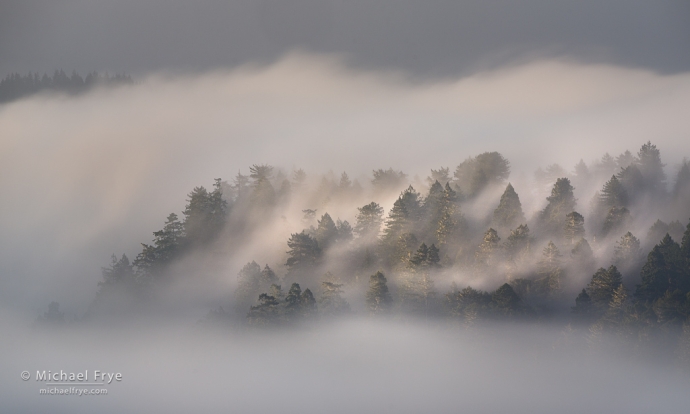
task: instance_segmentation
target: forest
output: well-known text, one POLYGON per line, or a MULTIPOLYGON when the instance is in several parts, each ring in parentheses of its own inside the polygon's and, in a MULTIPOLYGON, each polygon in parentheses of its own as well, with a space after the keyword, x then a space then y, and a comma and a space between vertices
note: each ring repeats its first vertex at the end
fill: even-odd
POLYGON ((109 75, 106 71, 105 75, 94 72, 88 73, 84 78, 75 71, 68 75, 61 69, 55 71, 52 77, 44 73, 41 77, 38 73, 29 72, 26 76, 18 73, 12 73, 8 75, 0 81, 0 104, 6 103, 42 92, 57 92, 68 93, 73 95, 86 92, 97 86, 112 86, 133 84, 133 80, 129 75, 123 74, 109 75))
MULTIPOLYGON (((125 254, 115 257, 103 271, 91 307, 73 323, 135 318, 155 311, 172 286, 213 285, 222 301, 200 320, 232 329, 284 329, 353 316, 435 323, 446 320, 467 328, 483 322, 557 324, 574 342, 602 348, 622 343, 635 352, 662 351, 687 364, 690 360, 690 167, 686 159, 668 178, 659 148, 648 141, 634 154, 627 150, 615 157, 607 154, 588 164, 581 160, 570 173, 556 163, 537 170, 531 180, 518 179, 526 188, 513 186, 510 162, 499 152, 487 152, 465 159, 452 171, 447 167, 433 168, 424 180, 390 168, 373 170, 368 183, 350 179, 347 173, 309 174, 298 168, 288 173, 268 165, 252 165, 247 176, 240 172, 231 180, 216 179, 210 189, 200 186, 189 192, 182 214, 170 213, 162 226, 131 261, 125 254), (230 256, 241 256, 246 264, 219 276, 224 285, 211 277, 230 256), (244 257, 246 251, 260 252, 261 258, 244 257), (526 201, 537 207, 530 212, 522 208, 526 201), (277 241, 278 228, 290 236, 277 241)), ((67 323, 55 301, 38 320, 45 324, 67 323)))

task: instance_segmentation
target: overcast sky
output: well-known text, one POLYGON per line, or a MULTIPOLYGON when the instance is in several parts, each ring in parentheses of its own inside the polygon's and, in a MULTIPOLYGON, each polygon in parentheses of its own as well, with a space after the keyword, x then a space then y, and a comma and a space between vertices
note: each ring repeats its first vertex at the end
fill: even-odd
POLYGON ((350 64, 371 68, 400 69, 419 76, 458 75, 511 62, 539 58, 565 57, 585 63, 606 63, 653 70, 662 73, 676 73, 690 70, 690 3, 686 0, 587 0, 569 1, 535 0, 515 1, 459 0, 193 0, 0 0, 0 76, 15 72, 64 70, 125 72, 136 75, 159 70, 194 71, 233 67, 248 62, 272 62, 294 47, 317 53, 335 53, 347 55, 350 64))

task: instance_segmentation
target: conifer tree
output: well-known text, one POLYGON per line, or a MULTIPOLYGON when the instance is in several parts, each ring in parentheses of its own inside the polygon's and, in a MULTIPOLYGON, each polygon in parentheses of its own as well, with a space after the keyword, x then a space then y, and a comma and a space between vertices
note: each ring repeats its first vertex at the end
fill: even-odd
POLYGON ((605 183, 602 189, 600 197, 602 205, 609 208, 616 206, 617 207, 626 207, 628 204, 628 195, 626 190, 622 184, 614 174, 610 180, 605 183))
POLYGON ((507 257, 513 265, 515 267, 523 264, 529 255, 531 244, 531 239, 528 226, 523 224, 512 230, 504 243, 503 247, 507 257))
POLYGON ((318 243, 319 247, 325 250, 329 248, 338 238, 338 230, 334 222, 329 214, 325 213, 318 222, 318 226, 315 232, 314 237, 318 243))
POLYGON ((317 307, 317 303, 315 298, 309 287, 302 292, 300 299, 300 312, 302 317, 307 319, 312 318, 316 315, 318 311, 317 307))
POLYGON ((542 278, 547 293, 560 291, 561 287, 562 272, 561 261, 562 256, 559 250, 553 242, 549 240, 549 242, 542 252, 542 258, 539 262, 539 274, 542 278))
POLYGON ((290 280, 297 278, 300 280, 308 280, 319 263, 322 253, 317 241, 312 237, 304 232, 292 234, 287 244, 289 248, 287 252, 288 256, 286 263, 288 269, 288 273, 286 277, 290 280))
POLYGON ((602 227, 601 236, 604 237, 619 232, 618 234, 627 227, 630 221, 630 213, 628 209, 624 207, 618 207, 614 206, 609 209, 602 227))
POLYGON ((387 280, 382 272, 379 271, 370 277, 369 289, 366 294, 366 301, 370 314, 382 314, 388 312, 392 304, 392 299, 387 286, 387 280))
POLYGON ((593 309, 592 302, 590 297, 587 293, 585 289, 582 290, 575 300, 576 305, 572 309, 572 311, 578 321, 583 322, 590 322, 594 317, 593 313, 593 309))
POLYGON ((378 237, 383 219, 382 220, 383 210, 377 203, 373 202, 358 209, 354 231, 363 242, 368 243, 375 241, 378 237))
POLYGON ((154 232, 154 239, 152 245, 142 244, 143 250, 135 259, 132 264, 137 268, 137 274, 142 277, 153 276, 159 276, 166 268, 177 256, 182 248, 184 240, 184 225, 178 219, 177 214, 171 213, 168 217, 162 230, 154 232))
POLYGON ((302 304, 301 300, 302 292, 299 283, 292 283, 292 284, 286 295, 285 300, 285 308, 284 313, 285 317, 288 322, 293 322, 299 319, 302 315, 302 304))
POLYGON ((690 207, 690 204, 687 204, 690 199, 690 164, 686 158, 683 162, 678 172, 674 185, 673 193, 673 197, 674 201, 678 201, 682 202, 684 206, 690 207))
POLYGON ((437 181, 442 184, 448 183, 451 180, 449 174, 449 168, 445 167, 442 167, 437 170, 431 169, 431 175, 426 179, 429 186, 433 185, 437 181))
POLYGON ((623 187, 625 189, 628 203, 635 201, 645 190, 645 181, 640 170, 637 165, 633 163, 619 172, 616 176, 618 180, 623 187))
POLYGON ((622 285, 622 276, 615 266, 611 266, 607 269, 601 268, 596 271, 586 289, 594 308, 598 310, 599 314, 603 314, 607 309, 616 289, 622 285))
POLYGON ((509 182, 501 198, 498 207, 494 210, 493 217, 493 225, 497 227, 500 230, 508 230, 520 224, 525 222, 525 218, 521 206, 519 198, 512 185, 509 182))
POLYGON ((635 294, 638 299, 651 302, 663 296, 666 291, 678 289, 685 294, 690 290, 690 277, 685 270, 682 262, 680 246, 667 234, 660 243, 656 245, 648 255, 647 260, 642 269, 641 275, 642 283, 638 285, 635 294))
POLYGON ((475 253, 475 266, 481 271, 489 267, 493 262, 500 248, 499 243, 501 239, 493 228, 490 228, 484 235, 483 239, 476 252, 475 253))
POLYGON ((515 292, 512 286, 507 283, 505 283, 494 292, 491 295, 491 303, 490 305, 494 313, 498 316, 508 317, 526 313, 526 309, 521 299, 515 292))
POLYGON ((353 230, 348 221, 341 221, 339 218, 336 222, 337 236, 337 241, 346 243, 350 242, 353 238, 353 230))
POLYGON ((335 282, 330 274, 326 274, 325 280, 321 283, 321 295, 318 302, 319 311, 326 316, 341 316, 350 313, 350 307, 346 300, 342 296, 342 286, 344 285, 335 282))
POLYGON ((260 326, 270 326, 278 324, 280 321, 279 301, 274 296, 264 293, 262 293, 259 297, 257 305, 251 306, 247 316, 248 323, 251 325, 260 326))
POLYGON ((566 215, 566 220, 564 229, 565 239, 572 245, 573 245, 584 237, 585 233, 584 224, 584 217, 580 214, 576 212, 571 212, 566 215))
POLYGON ((563 229, 565 222, 565 218, 568 213, 574 211, 576 200, 574 196, 573 189, 568 178, 558 178, 552 189, 551 194, 547 199, 548 204, 540 214, 541 223, 546 231, 553 235, 558 235, 562 234, 563 229))
POLYGON ((644 179, 646 189, 653 194, 660 195, 664 194, 666 186, 665 183, 666 177, 662 167, 666 166, 661 162, 660 156, 660 152, 655 145, 648 141, 647 143, 642 145, 637 155, 637 164, 644 179))
POLYGON ((614 251, 614 263, 620 267, 627 267, 632 265, 639 260, 640 250, 640 241, 630 232, 626 232, 616 244, 614 251))
POLYGON ((471 157, 461 163, 455 170, 454 175, 457 184, 464 194, 471 198, 476 196, 490 184, 497 184, 505 182, 510 174, 510 162, 497 152, 485 152, 475 157, 471 157))
POLYGON ((271 183, 271 179, 273 175, 273 167, 268 165, 255 165, 250 166, 250 177, 252 180, 252 188, 251 197, 252 205, 260 209, 270 208, 275 204, 276 198, 275 189, 271 183))

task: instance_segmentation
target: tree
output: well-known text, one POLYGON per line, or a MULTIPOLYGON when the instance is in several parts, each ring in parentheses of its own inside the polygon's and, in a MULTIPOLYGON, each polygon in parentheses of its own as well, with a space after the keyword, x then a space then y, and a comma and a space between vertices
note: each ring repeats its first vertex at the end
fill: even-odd
POLYGON ((497 152, 485 152, 473 158, 471 157, 461 163, 456 169, 454 173, 454 177, 457 184, 464 194, 470 197, 475 197, 490 184, 499 184, 504 182, 510 176, 510 162, 497 152))
POLYGON ((644 179, 646 189, 652 193, 652 194, 661 195, 666 193, 666 177, 662 167, 666 166, 661 162, 660 156, 660 152, 655 145, 648 141, 647 143, 642 145, 637 155, 637 164, 644 179))
POLYGON ((332 279, 331 275, 327 274, 325 279, 321 285, 321 295, 318 302, 320 311, 323 315, 332 317, 345 315, 350 313, 350 307, 346 300, 342 296, 342 284, 336 283, 332 279))
POLYGON ((574 265, 578 270, 585 271, 589 274, 595 267, 595 259, 594 254, 589 244, 586 239, 582 238, 576 243, 571 251, 571 260, 574 265))
POLYGON ((518 195, 511 184, 509 182, 501 198, 498 207, 494 210, 493 217, 493 225, 499 229, 507 230, 513 228, 518 225, 525 222, 525 218, 523 213, 518 195))
POLYGON ((561 261, 562 256, 559 250, 553 242, 549 241, 547 245, 542 252, 542 259, 538 262, 539 274, 544 285, 547 293, 560 291, 561 287, 562 272, 561 261))
POLYGON ((257 326, 270 326, 278 324, 280 320, 279 302, 275 297, 265 293, 262 293, 259 297, 257 305, 250 307, 247 317, 249 324, 257 326))
POLYGON ((483 316, 488 310, 491 299, 491 295, 486 292, 476 290, 468 286, 459 292, 455 286, 446 296, 446 307, 450 316, 463 319, 466 324, 471 325, 479 318, 483 316))
POLYGON ((665 235, 669 232, 669 228, 668 224, 658 219, 650 228, 647 233, 646 238, 646 244, 650 245, 656 243, 657 243, 663 239, 665 235))
POLYGON ((377 191, 386 191, 397 190, 405 184, 406 176, 402 171, 397 172, 390 168, 387 170, 379 169, 373 171, 373 175, 372 184, 377 191))
POLYGON ((308 319, 316 316, 318 310, 316 300, 311 290, 307 288, 302 293, 300 299, 300 311, 302 317, 308 319))
POLYGON ((604 313, 608 307, 610 302, 614 295, 615 290, 622 285, 622 276, 615 266, 611 266, 607 269, 601 268, 596 271, 586 289, 587 293, 591 299, 592 305, 597 310, 600 315, 604 313))
POLYGON ((508 317, 526 313, 525 306, 519 296, 515 292, 512 286, 506 283, 504 284, 491 294, 491 300, 490 307, 497 316, 501 316, 508 317))
POLYGON ((561 235, 566 214, 575 210, 576 200, 573 191, 574 190, 568 178, 558 178, 551 191, 551 195, 547 198, 548 204, 540 214, 541 222, 546 231, 553 235, 561 235))
POLYGON ((59 311, 59 303, 53 300, 48 307, 48 311, 43 313, 43 315, 38 318, 38 322, 44 324, 59 325, 65 323, 64 313, 59 311))
POLYGON ((184 228, 187 240, 193 245, 201 245, 212 240, 219 234, 223 227, 228 210, 227 202, 222 198, 221 179, 215 179, 214 190, 210 193, 203 187, 196 187, 188 196, 188 203, 183 213, 185 217, 184 228))
POLYGON ((142 252, 134 259, 133 264, 137 269, 137 273, 142 277, 151 276, 159 276, 178 255, 184 243, 184 225, 178 219, 177 214, 171 213, 167 218, 162 230, 154 232, 154 239, 152 245, 142 244, 142 252))
POLYGON ((436 181, 443 184, 450 182, 449 168, 445 167, 442 167, 437 170, 431 169, 431 175, 426 179, 429 186, 433 185, 436 181))
POLYGON ((660 243, 656 245, 648 255, 647 260, 642 269, 641 276, 642 282, 637 287, 635 295, 640 300, 651 302, 663 296, 667 290, 673 291, 679 289, 682 293, 686 293, 690 291, 690 277, 685 268, 681 254, 680 246, 667 234, 660 243))
POLYGON ((370 314, 382 314, 388 312, 392 304, 392 299, 387 286, 387 281, 383 273, 378 271, 370 277, 369 289, 366 294, 366 301, 370 314))
POLYGON ((301 300, 302 292, 299 284, 293 282, 285 298, 285 312, 284 310, 285 317, 288 322, 293 322, 301 318, 302 303, 301 300))
POLYGON ((316 240, 304 232, 292 234, 288 242, 289 251, 287 251, 288 257, 286 264, 288 268, 288 273, 286 277, 290 280, 297 278, 304 280, 309 278, 318 265, 321 257, 322 252, 316 240))
POLYGON ((622 236, 620 240, 616 242, 616 246, 614 248, 614 263, 618 266, 626 267, 638 261, 640 253, 640 241, 630 232, 628 232, 622 236))
POLYGON ((632 164, 621 170, 616 176, 618 180, 625 190, 629 202, 635 201, 638 197, 645 189, 645 181, 640 170, 636 164, 632 164))
POLYGON ((628 209, 624 207, 618 207, 614 206, 609 209, 602 227, 601 234, 602 237, 606 237, 614 232, 622 231, 627 226, 630 221, 630 213, 628 209))
POLYGON ((273 284, 277 283, 278 279, 272 269, 267 265, 263 269, 254 261, 248 263, 242 268, 238 274, 238 286, 235 291, 236 309, 246 309, 260 293, 267 292, 273 284))
POLYGON ((348 221, 341 221, 339 218, 336 222, 337 236, 337 241, 346 243, 351 241, 353 238, 353 230, 348 221))
POLYGON ((591 322, 594 316, 593 308, 591 299, 584 288, 582 290, 575 300, 576 305, 572 309, 573 314, 579 321, 586 322, 591 322))
POLYGON ((492 264, 499 249, 500 238, 497 233, 493 228, 489 228, 484 235, 483 239, 476 252, 475 253, 475 266, 481 271, 487 269, 492 264))
POLYGON ((684 205, 688 205, 688 200, 690 200, 690 165, 686 158, 682 164, 678 172, 675 182, 673 192, 673 197, 674 201, 679 201, 684 203, 684 205))
POLYGON ((257 208, 270 208, 275 204, 276 198, 275 190, 270 180, 271 180, 273 173, 273 167, 268 165, 255 165, 250 166, 250 177, 252 180, 252 190, 251 197, 252 205, 257 208))
POLYGON ((515 268, 517 266, 525 262, 529 254, 531 246, 531 239, 528 226, 523 224, 512 230, 504 243, 503 247, 507 257, 515 268))
POLYGON ((570 242, 571 245, 573 245, 584 237, 585 233, 584 224, 584 217, 580 214, 574 211, 567 214, 566 217, 565 228, 564 226, 565 239, 570 242))
POLYGON ((321 248, 325 250, 329 248, 338 238, 338 230, 334 222, 328 213, 325 213, 318 222, 318 226, 315 232, 314 237, 318 243, 321 248))
POLYGON ((358 209, 354 231, 362 241, 370 243, 377 239, 381 228, 383 212, 383 208, 376 203, 373 202, 358 209))
POLYGON ((609 208, 614 207, 626 207, 628 203, 628 195, 625 188, 615 175, 613 175, 610 180, 605 183, 602 189, 600 197, 602 205, 609 208))

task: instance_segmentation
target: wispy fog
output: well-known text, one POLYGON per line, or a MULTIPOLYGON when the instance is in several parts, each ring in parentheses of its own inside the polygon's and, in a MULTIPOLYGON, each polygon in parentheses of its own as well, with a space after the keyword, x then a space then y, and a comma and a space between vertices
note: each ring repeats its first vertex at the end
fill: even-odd
MULTIPOLYGON (((633 361, 588 347, 585 333, 545 323, 469 327, 411 321, 383 322, 364 318, 362 285, 345 292, 357 315, 348 321, 284 332, 253 331, 242 328, 212 330, 197 322, 218 305, 230 308, 239 270, 250 260, 269 265, 283 277, 288 238, 311 224, 303 219, 303 209, 314 209, 354 224, 357 208, 376 200, 388 214, 401 189, 380 192, 371 187, 372 169, 403 171, 418 191, 428 193, 430 169, 456 166, 471 156, 497 150, 510 161, 510 181, 520 196, 527 221, 545 206, 548 192, 535 177, 535 170, 558 162, 569 176, 580 159, 592 166, 607 152, 615 156, 651 140, 660 148, 670 186, 684 157, 690 155, 690 74, 665 75, 614 66, 581 64, 563 60, 537 61, 442 81, 420 82, 401 73, 354 70, 337 57, 294 53, 269 66, 245 65, 234 70, 192 75, 154 73, 129 86, 97 89, 79 96, 44 94, 0 106, 0 331, 2 405, 9 412, 209 412, 224 409, 233 412, 527 412, 681 412, 689 405, 687 372, 660 363, 633 361), (267 216, 240 239, 234 222, 210 249, 190 253, 170 268, 181 282, 167 286, 159 305, 166 317, 112 330, 75 322, 56 332, 31 328, 50 302, 58 301, 67 321, 80 320, 93 300, 111 254, 135 257, 172 212, 181 216, 187 194, 196 186, 211 188, 216 177, 230 183, 239 172, 247 176, 253 164, 268 164, 287 177, 302 168, 307 175, 306 185, 316 188, 324 177, 337 181, 344 171, 363 188, 360 193, 324 200, 295 195, 284 210, 267 216), (38 396, 36 381, 21 382, 19 372, 42 370, 116 370, 126 377, 107 397, 38 396)), ((489 188, 464 205, 464 216, 483 224, 503 193, 504 187, 489 188)), ((688 221, 688 212, 647 213, 639 202, 632 231, 642 239, 655 219, 688 221)), ((505 280, 480 280, 451 268, 437 282, 438 291, 446 292, 451 281, 493 291, 505 280)), ((594 193, 604 182, 595 181, 576 189, 577 210, 587 216, 594 193)), ((610 265, 611 248, 589 240, 602 266, 610 265)), ((592 275, 584 271, 565 288, 568 294, 581 290, 592 275)), ((471 229, 481 236, 486 228, 471 229)))

